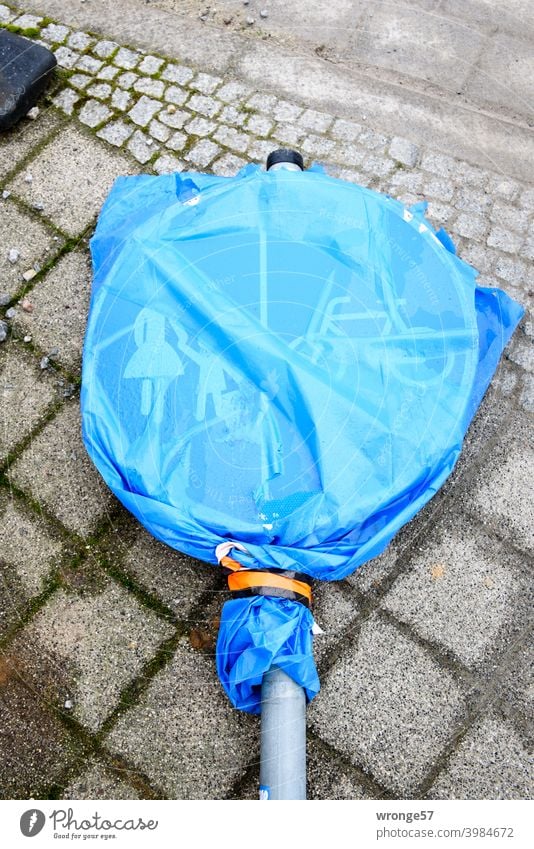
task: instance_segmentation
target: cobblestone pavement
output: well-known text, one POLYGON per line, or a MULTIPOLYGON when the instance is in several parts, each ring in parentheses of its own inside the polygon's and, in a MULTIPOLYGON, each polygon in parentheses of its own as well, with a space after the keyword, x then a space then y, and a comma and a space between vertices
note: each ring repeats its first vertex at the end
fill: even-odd
MULTIPOLYGON (((407 204, 427 198, 430 221, 445 226, 458 243, 460 255, 479 269, 483 285, 502 287, 529 309, 534 285, 534 186, 373 128, 295 99, 282 98, 246 80, 143 50, 0 4, 0 21, 52 47, 60 64, 57 81, 35 116, 0 138, 0 329, 8 337, 0 345, 0 513, 2 522, 0 604, 0 792, 4 798, 255 798, 258 774, 258 721, 231 709, 218 684, 213 657, 216 621, 225 593, 219 573, 155 542, 112 498, 87 459, 79 435, 80 358, 90 287, 88 241, 99 209, 116 175, 201 169, 229 176, 249 160, 262 162, 273 147, 288 145, 325 164, 329 173, 390 193, 407 204)), ((309 793, 312 798, 525 798, 531 794, 532 641, 529 620, 532 597, 532 445, 528 428, 534 404, 529 312, 510 345, 468 436, 460 462, 441 493, 395 539, 384 554, 341 583, 319 586, 315 613, 326 634, 316 644, 323 689, 309 710, 309 793)))

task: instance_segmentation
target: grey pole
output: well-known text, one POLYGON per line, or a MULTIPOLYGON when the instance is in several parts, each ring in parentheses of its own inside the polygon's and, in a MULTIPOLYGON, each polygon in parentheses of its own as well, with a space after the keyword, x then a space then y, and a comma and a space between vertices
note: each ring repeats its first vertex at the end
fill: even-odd
MULTIPOLYGON (((284 672, 275 665, 264 675, 262 685, 261 738, 260 773, 260 799, 279 800, 306 800, 306 698, 304 690, 284 672)), ((301 155, 292 150, 280 149, 271 153, 267 160, 266 171, 283 169, 297 171, 303 171, 303 163, 301 155)))
POLYGON ((274 800, 306 800, 306 699, 304 690, 279 668, 273 667, 263 677, 262 690, 261 739, 260 780, 260 798, 274 800))

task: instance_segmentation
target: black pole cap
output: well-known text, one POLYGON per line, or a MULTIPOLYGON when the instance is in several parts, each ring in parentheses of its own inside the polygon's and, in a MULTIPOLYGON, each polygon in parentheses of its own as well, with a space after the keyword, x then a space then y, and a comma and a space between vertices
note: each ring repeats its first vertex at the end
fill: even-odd
POLYGON ((302 170, 304 170, 304 161, 302 155, 294 150, 281 148, 273 151, 268 155, 266 163, 266 170, 269 170, 274 164, 285 162, 295 164, 302 170))

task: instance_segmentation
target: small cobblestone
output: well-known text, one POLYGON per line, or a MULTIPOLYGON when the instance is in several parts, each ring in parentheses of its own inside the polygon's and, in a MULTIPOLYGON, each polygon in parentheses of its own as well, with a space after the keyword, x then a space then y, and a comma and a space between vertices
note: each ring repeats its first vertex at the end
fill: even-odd
POLYGON ((424 183, 423 195, 432 197, 442 201, 451 201, 454 194, 454 187, 451 181, 436 178, 434 178, 424 183))
POLYGON ((69 33, 69 28, 65 26, 51 23, 48 26, 41 30, 41 37, 52 44, 60 44, 64 42, 69 33))
POLYGON ((385 136, 370 129, 365 129, 358 135, 358 143, 364 146, 364 147, 377 153, 384 152, 388 141, 385 136))
POLYGON ((217 92, 217 98, 226 103, 233 103, 247 96, 250 92, 250 87, 243 83, 236 81, 232 81, 223 85, 217 92))
POLYGON ((331 153, 335 146, 335 142, 329 139, 311 134, 302 141, 301 146, 302 150, 314 157, 326 157, 331 153))
POLYGON ((296 120, 303 113, 303 108, 287 101, 280 100, 275 106, 272 112, 272 116, 276 122, 291 122, 296 120))
POLYGON ((100 100, 107 100, 110 96, 112 92, 112 89, 110 85, 105 83, 98 83, 93 85, 87 89, 87 93, 93 97, 95 97, 100 100))
POLYGON ((488 236, 487 243, 490 247, 495 247, 507 253, 516 253, 519 249, 523 240, 521 236, 515 233, 500 227, 494 227, 488 236))
POLYGON ((79 54, 65 46, 62 46, 53 51, 59 66, 68 70, 73 69, 79 58, 79 54))
POLYGON ((364 171, 370 172, 375 176, 380 177, 384 177, 391 173, 395 166, 392 160, 382 156, 374 154, 370 154, 363 160, 362 167, 364 171))
POLYGON ((169 138, 171 134, 171 130, 157 119, 153 119, 148 127, 148 131, 151 136, 159 141, 164 142, 169 138))
POLYGON ((70 35, 67 41, 67 46, 79 51, 83 51, 85 50, 95 43, 95 39, 86 33, 77 30, 70 35))
POLYGON ((274 95, 256 93, 249 98, 246 105, 251 109, 270 114, 273 112, 277 99, 274 95))
POLYGON ((461 252, 461 258, 470 264, 479 271, 485 273, 490 272, 494 265, 498 254, 485 246, 479 245, 473 242, 468 242, 461 252))
POLYGON ((125 72, 118 77, 116 81, 118 85, 122 88, 126 90, 131 89, 138 78, 138 75, 132 72, 125 72))
POLYGON ((450 220, 454 214, 453 208, 445 204, 432 201, 428 202, 427 213, 427 217, 437 223, 444 224, 450 220))
POLYGON ((193 71, 187 67, 174 64, 168 64, 161 74, 161 78, 164 80, 182 85, 186 85, 194 76, 193 71))
POLYGON ((190 88, 207 95, 212 94, 223 81, 222 78, 205 73, 199 73, 190 83, 190 88))
POLYGON ((76 104, 80 99, 79 95, 69 88, 65 88, 57 95, 52 100, 52 102, 67 115, 72 115, 76 104))
POLYGON ((92 48, 92 52, 96 54, 99 58, 103 59, 107 59, 111 57, 115 52, 119 46, 116 42, 109 40, 101 40, 92 48))
POLYGON ((495 264, 495 274, 499 277, 513 285, 520 286, 524 284, 526 280, 528 271, 528 267, 526 263, 520 260, 513 259, 506 257, 500 257, 495 264))
POLYGON ((22 30, 30 29, 39 28, 41 23, 43 19, 42 17, 30 14, 24 14, 15 19, 14 25, 18 27, 22 30))
POLYGON ((159 174, 166 174, 184 171, 183 164, 175 157, 169 154, 164 154, 156 160, 153 166, 155 172, 159 174))
POLYGON ((534 211, 534 189, 526 189, 521 195, 519 201, 520 205, 530 211, 534 211))
POLYGON ((527 229, 528 223, 528 213, 515 207, 498 202, 494 204, 489 216, 495 223, 504 228, 512 230, 516 232, 522 233, 527 229))
POLYGON ((303 131, 294 126, 289 124, 277 124, 272 133, 273 138, 282 144, 296 147, 300 142, 303 137, 303 131))
POLYGON ((146 55, 138 66, 138 71, 143 74, 149 75, 153 75, 159 72, 161 68, 164 63, 164 60, 152 55, 146 55))
POLYGON ((246 160, 232 154, 226 153, 215 162, 212 169, 214 174, 222 176, 232 177, 243 167, 247 164, 246 160))
POLYGON ((165 88, 165 84, 160 80, 147 79, 140 77, 134 84, 133 88, 137 92, 142 93, 157 98, 162 98, 165 88))
POLYGON ((487 172, 476 166, 472 166, 467 163, 457 162, 457 170, 456 168, 457 177, 460 182, 464 182, 477 187, 482 188, 486 187, 488 182, 488 177, 487 172))
POLYGON ((467 214, 461 213, 457 218, 453 226, 454 232, 466 238, 482 240, 487 231, 487 223, 485 219, 472 214, 467 214))
POLYGON ((222 110, 219 116, 220 120, 227 124, 232 124, 237 126, 241 126, 244 122, 246 116, 238 109, 234 106, 226 105, 222 110))
POLYGON ((95 78, 105 81, 110 81, 114 79, 117 75, 119 73, 119 69, 112 65, 104 65, 97 74, 95 78))
POLYGON ((264 165, 269 154, 275 147, 271 141, 256 140, 250 145, 248 153, 249 159, 250 159, 264 165))
POLYGON ((119 147, 131 136, 134 130, 130 125, 126 124, 121 120, 118 120, 107 125, 97 132, 97 136, 103 139, 114 146, 119 147))
POLYGON ((130 111, 127 113, 132 121, 139 126, 146 127, 150 122, 157 112, 161 110, 162 104, 158 101, 143 95, 130 111))
POLYGON ((76 64, 77 69, 88 73, 92 75, 96 74, 103 66, 103 62, 89 55, 82 55, 78 60, 76 64))
POLYGON ((191 162, 200 167, 206 167, 215 157, 220 151, 220 147, 214 143, 207 139, 203 139, 195 144, 193 148, 186 154, 186 159, 191 162))
POLYGON ((139 130, 136 130, 130 139, 127 145, 127 148, 137 161, 142 164, 146 164, 151 159, 155 152, 159 149, 159 145, 155 144, 151 138, 139 130))
POLYGON ((181 129, 190 117, 190 113, 183 111, 169 112, 163 109, 158 116, 159 121, 169 127, 175 129, 181 129))
POLYGON ((455 176, 457 169, 455 160, 448 156, 431 152, 427 152, 422 155, 421 165, 422 169, 435 174, 438 176, 447 178, 455 176))
POLYGON ((246 130, 258 136, 267 136, 273 128, 274 124, 269 118, 261 115, 253 115, 249 117, 246 126, 246 130))
POLYGON ((395 160, 411 168, 415 167, 420 155, 420 150, 418 146, 406 139, 399 137, 394 137, 391 142, 389 149, 389 155, 395 160))
POLYGON ((356 141, 363 129, 361 125, 357 123, 343 119, 337 119, 334 123, 331 132, 334 137, 346 141, 356 141))
POLYGON ((200 116, 194 118, 187 124, 186 129, 189 134, 192 135, 204 137, 209 135, 216 129, 217 125, 216 123, 200 116))
POLYGON ((187 142, 188 138, 186 134, 180 131, 175 131, 172 135, 166 142, 166 147, 174 151, 181 151, 185 146, 187 142))
POLYGON ((188 92, 185 90, 175 85, 167 86, 164 96, 164 100, 175 105, 183 105, 188 97, 188 92))
POLYGON ((97 126, 108 119, 113 114, 107 106, 95 100, 88 100, 83 106, 80 111, 78 116, 80 121, 84 124, 92 128, 97 126))
POLYGON ((503 177, 500 175, 495 175, 490 177, 488 185, 488 194, 493 197, 493 196, 497 195, 509 201, 513 201, 517 197, 520 187, 516 181, 503 177))
POLYGON ((486 193, 478 191, 466 186, 461 186, 457 191, 455 201, 455 207, 460 210, 482 216, 486 216, 492 204, 492 198, 486 193))
MULTIPOLYGON (((216 115, 221 110, 221 104, 212 98, 204 95, 193 95, 190 99, 187 105, 193 112, 197 112, 210 118, 216 115)), ((167 97, 168 92, 166 94, 167 97)))
POLYGON ((249 145, 250 137, 246 134, 238 132, 236 129, 224 126, 221 126, 214 135, 214 139, 223 145, 238 152, 244 153, 249 145))
POLYGON ((92 81, 92 77, 85 74, 80 73, 72 74, 69 80, 70 85, 79 90, 84 90, 92 81))
POLYGON ((142 55, 137 52, 130 49, 121 47, 113 57, 113 63, 118 67, 127 70, 131 70, 139 64, 142 55))
POLYGON ((130 93, 121 89, 115 89, 112 94, 111 103, 112 107, 121 111, 125 111, 129 109, 132 103, 133 98, 130 93))
POLYGON ((307 109, 303 113, 297 120, 296 122, 298 126, 305 130, 311 130, 317 133, 325 133, 333 122, 333 116, 328 114, 311 109, 307 109))
POLYGON ((342 143, 337 143, 337 147, 332 155, 333 159, 343 165, 348 166, 360 165, 367 155, 367 152, 362 150, 354 144, 347 142, 342 143))

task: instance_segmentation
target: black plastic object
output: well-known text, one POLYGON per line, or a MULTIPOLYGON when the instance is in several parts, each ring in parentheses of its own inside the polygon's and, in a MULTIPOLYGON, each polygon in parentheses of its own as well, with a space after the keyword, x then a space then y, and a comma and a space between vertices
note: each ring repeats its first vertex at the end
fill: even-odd
POLYGON ((294 150, 281 148, 273 151, 268 155, 266 163, 266 170, 269 170, 273 165, 283 162, 295 164, 302 170, 304 170, 304 161, 302 155, 298 152, 294 150))
POLYGON ((31 109, 45 88, 57 63, 55 56, 46 48, 27 39, 0 28, 0 131, 9 129, 31 109))

